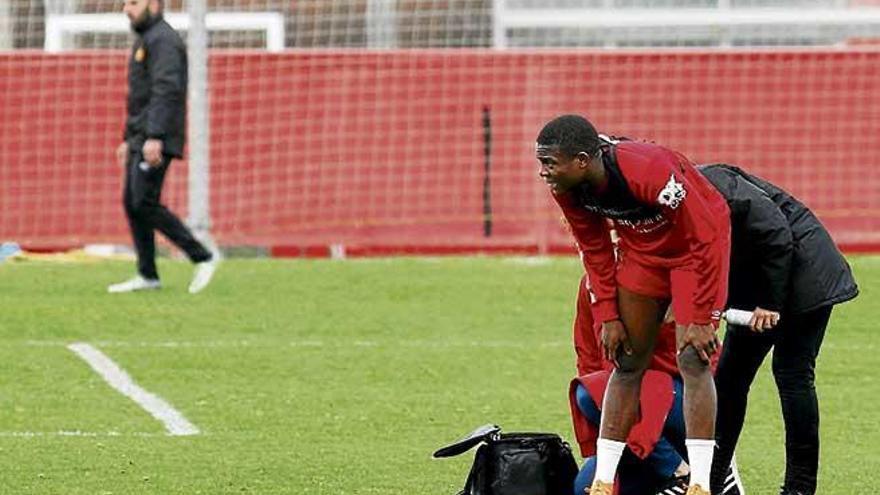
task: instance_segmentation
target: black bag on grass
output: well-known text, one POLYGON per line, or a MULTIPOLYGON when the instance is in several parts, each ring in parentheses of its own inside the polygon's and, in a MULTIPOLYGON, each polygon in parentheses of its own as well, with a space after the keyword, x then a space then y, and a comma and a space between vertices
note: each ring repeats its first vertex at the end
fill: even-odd
POLYGON ((558 435, 550 433, 513 433, 501 434, 499 426, 490 424, 479 428, 460 440, 433 453, 433 457, 439 458, 459 455, 482 443, 478 448, 463 490, 457 495, 571 495, 578 469, 570 447, 558 435))

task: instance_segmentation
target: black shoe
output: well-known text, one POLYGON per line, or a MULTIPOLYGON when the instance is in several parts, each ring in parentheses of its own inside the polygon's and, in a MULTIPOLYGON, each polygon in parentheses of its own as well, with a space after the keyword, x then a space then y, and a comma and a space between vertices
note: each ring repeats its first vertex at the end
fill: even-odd
POLYGON ((671 478, 665 482, 657 492, 657 495, 685 495, 688 489, 689 479, 689 475, 685 475, 683 476, 671 478))
POLYGON ((745 491, 737 468, 735 458, 733 458, 724 481, 722 489, 720 493, 722 495, 745 495, 745 491))

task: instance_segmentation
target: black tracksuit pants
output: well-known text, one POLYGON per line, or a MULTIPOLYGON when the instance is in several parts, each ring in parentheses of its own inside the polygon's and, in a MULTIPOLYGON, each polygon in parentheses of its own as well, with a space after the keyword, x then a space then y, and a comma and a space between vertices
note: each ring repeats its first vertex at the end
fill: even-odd
POLYGON ((143 155, 139 151, 130 153, 127 166, 123 201, 138 259, 138 271, 141 276, 148 279, 159 279, 155 261, 155 238, 154 231, 158 230, 174 244, 184 251, 192 262, 200 262, 210 260, 213 255, 192 234, 182 221, 160 202, 163 182, 172 157, 164 156, 160 166, 150 167, 143 163, 143 155))
POLYGON ((712 493, 721 493, 721 486, 743 426, 749 389, 767 353, 773 347, 772 369, 780 397, 785 430, 786 464, 784 487, 810 495, 816 492, 819 450, 819 410, 815 387, 815 365, 833 306, 826 306, 806 313, 784 316, 775 329, 761 333, 752 332, 748 327, 729 326, 715 377, 718 400, 716 431, 717 449, 714 458, 712 473, 712 493))

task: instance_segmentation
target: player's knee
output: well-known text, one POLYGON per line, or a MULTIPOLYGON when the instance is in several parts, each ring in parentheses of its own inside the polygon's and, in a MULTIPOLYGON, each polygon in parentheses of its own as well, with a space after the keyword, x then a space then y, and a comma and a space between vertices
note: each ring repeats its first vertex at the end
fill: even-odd
POLYGON ((677 362, 679 370, 683 377, 696 377, 709 372, 709 365, 702 360, 695 348, 688 346, 677 354, 677 362))
POLYGON ((617 370, 622 373, 631 374, 636 378, 640 377, 648 367, 650 356, 640 355, 634 352, 632 354, 628 354, 621 352, 617 360, 618 363, 617 370))

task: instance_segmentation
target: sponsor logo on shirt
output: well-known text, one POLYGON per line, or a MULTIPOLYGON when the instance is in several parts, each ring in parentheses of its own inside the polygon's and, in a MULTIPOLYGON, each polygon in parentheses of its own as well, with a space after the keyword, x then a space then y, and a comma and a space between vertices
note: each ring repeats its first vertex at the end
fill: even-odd
POLYGON ((626 219, 615 219, 614 221, 616 225, 625 226, 639 233, 651 233, 667 225, 669 222, 661 212, 652 217, 632 220, 626 219))
POLYGON ((637 204, 633 206, 625 205, 602 205, 592 204, 582 200, 582 207, 586 210, 612 220, 615 225, 632 230, 638 233, 642 233, 647 234, 658 230, 669 224, 669 220, 656 208, 637 204))

